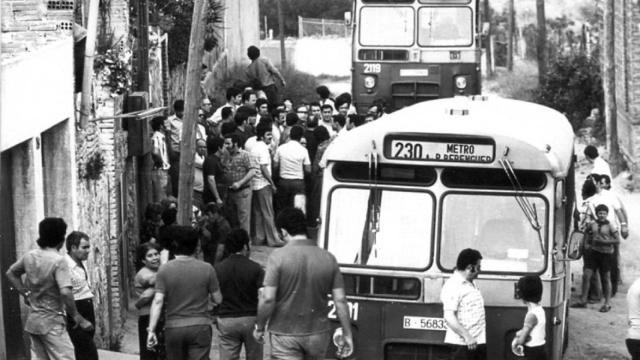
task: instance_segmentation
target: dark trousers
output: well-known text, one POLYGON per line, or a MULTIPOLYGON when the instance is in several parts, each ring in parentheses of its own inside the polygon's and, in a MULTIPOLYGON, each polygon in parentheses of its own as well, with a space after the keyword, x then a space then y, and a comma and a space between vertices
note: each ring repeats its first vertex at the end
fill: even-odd
MULTIPOLYGON (((97 360, 98 356, 97 349, 93 339, 96 330, 86 331, 80 328, 71 317, 67 316, 67 328, 71 341, 73 344, 76 359, 97 360)), ((75 303, 78 313, 95 326, 95 317, 92 299, 76 300, 75 303)))
POLYGON ((178 194, 179 176, 179 168, 180 152, 173 152, 170 157, 170 167, 168 172, 169 174, 171 191, 171 195, 177 198, 178 194))
POLYGON ((486 344, 480 344, 473 350, 469 350, 467 346, 456 345, 452 346, 452 353, 451 360, 487 360, 486 348, 486 344))
POLYGON ((640 340, 634 339, 626 339, 626 345, 630 355, 631 355, 632 360, 640 360, 640 340))
POLYGON ((278 105, 280 101, 279 98, 278 90, 275 84, 273 84, 266 86, 262 87, 262 91, 264 91, 266 96, 269 103, 270 109, 278 105))
POLYGON ((530 347, 524 346, 524 351, 525 359, 528 360, 547 360, 547 356, 546 352, 545 345, 539 345, 541 346, 530 347))
POLYGON ((305 185, 303 179, 283 179, 281 178, 277 185, 277 191, 275 195, 277 205, 275 213, 277 213, 282 210, 286 208, 294 206, 294 199, 295 195, 300 194, 305 195, 305 185))
POLYGON ((212 330, 210 325, 198 325, 185 327, 165 328, 165 346, 167 359, 176 360, 209 360, 212 337, 212 330))
POLYGON ((150 315, 141 315, 138 319, 138 328, 139 346, 140 360, 157 360, 166 359, 164 348, 164 341, 163 320, 159 321, 156 327, 156 334, 158 343, 152 351, 147 348, 147 340, 148 334, 147 329, 149 325, 150 315))

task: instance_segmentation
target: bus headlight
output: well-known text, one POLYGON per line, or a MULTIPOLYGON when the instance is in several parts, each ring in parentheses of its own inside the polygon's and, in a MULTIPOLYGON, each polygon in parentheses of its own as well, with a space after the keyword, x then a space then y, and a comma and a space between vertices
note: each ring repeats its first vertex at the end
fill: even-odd
POLYGON ((376 83, 376 78, 373 76, 366 76, 364 79, 364 87, 368 89, 371 89, 375 87, 376 83))
POLYGON ((457 89, 462 90, 466 88, 467 86, 467 78, 464 76, 456 76, 455 79, 455 85, 457 89))

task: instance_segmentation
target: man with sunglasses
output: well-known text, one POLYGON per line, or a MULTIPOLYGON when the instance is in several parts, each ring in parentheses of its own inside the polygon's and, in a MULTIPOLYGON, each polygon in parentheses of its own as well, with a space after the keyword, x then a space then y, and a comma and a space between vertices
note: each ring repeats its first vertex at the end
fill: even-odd
POLYGON ((461 251, 458 256, 454 273, 445 283, 441 292, 441 299, 443 303, 444 317, 447 324, 447 329, 444 342, 452 346, 452 359, 486 360, 486 325, 484 303, 482 295, 473 280, 477 278, 480 271, 482 257, 479 251, 468 248, 461 251))

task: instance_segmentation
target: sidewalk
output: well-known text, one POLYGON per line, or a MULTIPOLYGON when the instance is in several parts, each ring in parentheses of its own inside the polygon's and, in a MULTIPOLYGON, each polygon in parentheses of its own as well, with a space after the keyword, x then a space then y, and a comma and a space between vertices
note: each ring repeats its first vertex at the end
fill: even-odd
POLYGON ((100 359, 103 360, 138 360, 140 356, 130 354, 115 352, 104 350, 98 350, 98 354, 100 359))

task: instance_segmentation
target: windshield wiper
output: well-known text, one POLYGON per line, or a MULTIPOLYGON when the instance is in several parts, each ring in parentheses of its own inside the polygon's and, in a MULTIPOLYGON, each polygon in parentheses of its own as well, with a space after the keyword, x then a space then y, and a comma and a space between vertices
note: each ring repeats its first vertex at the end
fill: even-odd
MULTIPOLYGON (((353 263, 358 264, 366 265, 372 252, 375 248, 376 242, 376 237, 379 230, 380 214, 381 192, 378 188, 378 178, 377 174, 378 160, 378 155, 376 151, 376 146, 374 141, 372 141, 372 150, 369 154, 368 158, 369 166, 369 198, 367 202, 367 212, 362 236, 360 252, 356 256, 353 263)), ((374 258, 378 254, 373 254, 374 258)))
POLYGON ((507 149, 505 152, 505 158, 499 160, 499 162, 506 174, 508 179, 512 186, 515 193, 515 198, 517 203, 528 220, 533 229, 537 232, 538 238, 542 253, 546 255, 546 252, 541 232, 541 226, 538 219, 537 210, 534 204, 531 203, 525 193, 517 176, 510 163, 506 158, 507 149))

